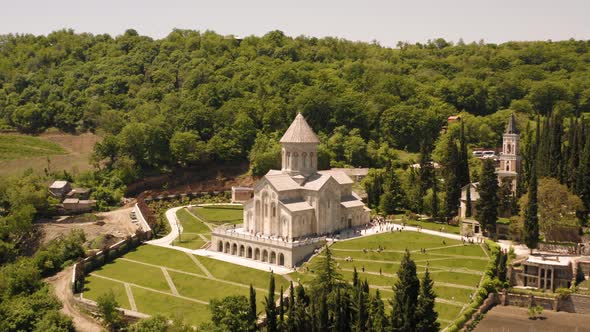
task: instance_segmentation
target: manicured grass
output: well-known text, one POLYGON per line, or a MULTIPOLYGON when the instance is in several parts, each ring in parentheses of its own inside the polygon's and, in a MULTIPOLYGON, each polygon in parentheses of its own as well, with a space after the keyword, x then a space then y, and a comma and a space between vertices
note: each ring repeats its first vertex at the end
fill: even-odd
MULTIPOLYGON (((263 271, 225 262, 201 256, 195 256, 210 272, 214 277, 221 279, 235 282, 247 285, 251 284, 255 287, 265 289, 267 289, 269 284, 269 277, 270 273, 263 271)), ((275 275, 276 290, 279 290, 282 284, 285 290, 289 285, 286 279, 279 275, 275 275)))
MULTIPOLYGON (((355 266, 360 279, 368 281, 371 287, 380 289, 383 299, 387 302, 394 294, 391 288, 397 280, 396 274, 399 268, 399 264, 406 249, 410 250, 412 259, 416 262, 418 277, 422 278, 427 267, 431 273, 431 278, 435 281, 434 289, 439 299, 458 302, 460 306, 447 303, 437 303, 436 307, 441 321, 441 328, 445 328, 448 324, 460 314, 462 307, 471 302, 471 296, 476 290, 489 259, 480 245, 466 245, 460 241, 412 231, 386 233, 344 241, 337 242, 331 246, 333 255, 337 260, 337 265, 341 274, 346 281, 351 282, 353 273, 352 271, 355 266), (345 262, 345 257, 352 257, 352 262, 345 262), (378 252, 379 246, 385 251, 378 252), (421 249, 426 249, 425 253, 421 253, 421 249), (379 274, 380 269, 383 274, 379 274)), ((307 263, 303 271, 291 274, 292 278, 307 283, 314 277, 314 261, 307 263)), ((315 261, 323 256, 317 256, 315 261)))
MULTIPOLYGON (((462 307, 444 303, 437 302, 439 303, 435 303, 435 310, 437 311, 439 319, 442 319, 447 321, 451 321, 458 317, 461 311, 462 307)), ((446 323, 441 323, 441 327, 443 327, 447 325, 446 323)))
POLYGON ((242 222, 243 216, 243 206, 225 205, 215 205, 213 206, 200 206, 191 208, 191 212, 197 215, 204 220, 208 222, 217 223, 227 223, 238 224, 242 222))
POLYGON ((215 298, 221 298, 230 295, 248 295, 249 289, 250 288, 237 286, 222 282, 205 278, 201 278, 185 274, 174 272, 169 272, 170 275, 177 289, 181 295, 205 301, 209 301, 215 298))
POLYGON ((190 249, 199 249, 208 242, 202 240, 202 238, 197 234, 183 234, 180 241, 178 238, 172 242, 172 245, 177 246, 178 246, 190 249))
POLYGON ((186 253, 177 250, 148 245, 143 245, 128 253, 123 257, 130 259, 151 264, 184 271, 192 273, 204 275, 204 273, 186 253))
POLYGON ((114 293, 117 302, 121 308, 130 309, 129 301, 123 284, 119 282, 109 280, 93 276, 90 276, 85 279, 85 288, 83 292, 83 296, 88 299, 96 301, 98 297, 110 290, 114 293))
POLYGON ((437 231, 441 231, 441 228, 443 228, 442 231, 448 233, 456 234, 460 234, 460 227, 446 224, 439 224, 434 222, 409 220, 404 223, 409 226, 420 226, 424 229, 427 229, 437 231))
POLYGON ((132 287, 133 295, 139 311, 140 312, 152 315, 159 314, 169 317, 173 319, 180 318, 185 322, 197 327, 202 323, 209 321, 211 316, 208 305, 186 300, 172 296, 153 292, 143 289, 132 287))
POLYGON ((61 146, 53 142, 32 136, 5 134, 0 134, 0 161, 24 158, 39 157, 61 154, 65 154, 66 152, 61 146))
POLYGON ((370 249, 376 249, 380 246, 388 250, 405 250, 406 248, 412 250, 418 250, 421 248, 429 248, 454 245, 455 244, 460 244, 463 242, 456 240, 443 238, 418 232, 408 231, 403 232, 384 233, 358 239, 338 242, 334 244, 334 249, 358 249, 362 250, 363 248, 370 249))
POLYGON ((206 234, 211 232, 210 228, 208 227, 202 222, 189 213, 185 208, 178 210, 176 214, 183 228, 183 232, 192 233, 199 233, 206 234))
POLYGON ((107 264, 91 273, 98 274, 98 275, 112 278, 126 282, 133 283, 142 286, 168 292, 171 291, 162 273, 161 269, 137 263, 121 260, 116 260, 115 262, 107 264))

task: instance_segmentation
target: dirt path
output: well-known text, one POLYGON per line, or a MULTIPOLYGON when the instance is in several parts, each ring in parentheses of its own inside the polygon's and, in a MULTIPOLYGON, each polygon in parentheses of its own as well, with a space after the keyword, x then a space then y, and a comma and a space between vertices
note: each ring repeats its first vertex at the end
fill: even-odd
POLYGON ((72 266, 45 280, 53 287, 56 295, 62 303, 63 305, 61 312, 72 318, 77 331, 92 332, 98 332, 103 331, 103 328, 93 319, 79 310, 73 303, 73 296, 70 289, 70 284, 72 273, 72 266))

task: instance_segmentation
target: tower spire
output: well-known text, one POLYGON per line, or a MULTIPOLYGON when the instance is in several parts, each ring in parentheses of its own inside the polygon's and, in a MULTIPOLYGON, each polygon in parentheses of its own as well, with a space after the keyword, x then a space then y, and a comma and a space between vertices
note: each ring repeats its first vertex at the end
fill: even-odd
POLYGON ((515 118, 514 113, 512 113, 509 119, 505 132, 505 134, 519 134, 518 130, 516 126, 516 122, 515 118))

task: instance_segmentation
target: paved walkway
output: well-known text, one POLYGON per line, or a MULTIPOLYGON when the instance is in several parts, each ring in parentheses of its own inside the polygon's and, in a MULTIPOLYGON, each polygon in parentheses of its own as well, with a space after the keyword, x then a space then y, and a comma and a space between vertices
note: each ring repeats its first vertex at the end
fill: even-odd
POLYGON ((171 292, 175 295, 179 295, 179 293, 175 286, 175 285, 166 268, 162 267, 161 266, 161 270, 170 288, 171 292))
POLYGON ((137 308, 132 291, 130 286, 129 283, 124 283, 124 285, 129 302, 130 306, 132 311, 138 311, 137 308))
POLYGON ((280 275, 284 275, 293 272, 294 270, 286 267, 254 260, 209 250, 199 249, 195 250, 177 246, 171 244, 177 237, 179 233, 179 225, 180 223, 177 218, 176 213, 179 209, 185 208, 187 206, 182 206, 169 209, 165 213, 166 218, 170 226, 171 232, 167 235, 159 239, 152 240, 145 242, 148 244, 167 248, 177 250, 196 255, 215 259, 247 267, 269 272, 271 271, 275 274, 280 275))

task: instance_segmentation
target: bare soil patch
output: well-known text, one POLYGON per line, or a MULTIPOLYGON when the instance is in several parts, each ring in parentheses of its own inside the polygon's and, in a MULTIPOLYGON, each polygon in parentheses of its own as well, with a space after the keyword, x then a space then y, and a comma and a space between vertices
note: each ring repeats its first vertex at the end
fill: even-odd
POLYGON ((499 331, 522 332, 528 332, 532 331, 543 332, 570 331, 585 332, 590 332, 590 317, 586 315, 562 312, 556 312, 544 310, 542 315, 545 319, 540 319, 532 320, 528 318, 528 312, 526 308, 522 308, 511 306, 496 306, 485 315, 484 319, 479 323, 474 331, 479 332, 494 332, 499 331))
POLYGON ((0 162, 0 175, 12 175, 21 173, 25 169, 32 168, 34 171, 41 172, 48 167, 53 170, 82 171, 90 170, 93 166, 89 162, 95 143, 101 140, 100 136, 90 133, 86 133, 78 135, 67 134, 58 132, 50 132, 39 135, 39 138, 59 144, 68 153, 64 154, 43 156, 10 160, 0 162))
POLYGON ((133 223, 130 217, 131 207, 128 207, 108 212, 96 213, 96 221, 84 215, 77 220, 73 217, 68 218, 63 221, 50 221, 46 220, 35 225, 41 230, 43 237, 42 244, 45 244, 54 239, 62 235, 68 234, 72 229, 80 229, 84 231, 86 235, 86 239, 88 243, 94 241, 97 237, 102 236, 109 235, 107 244, 117 242, 117 241, 135 233, 139 226, 133 223))

